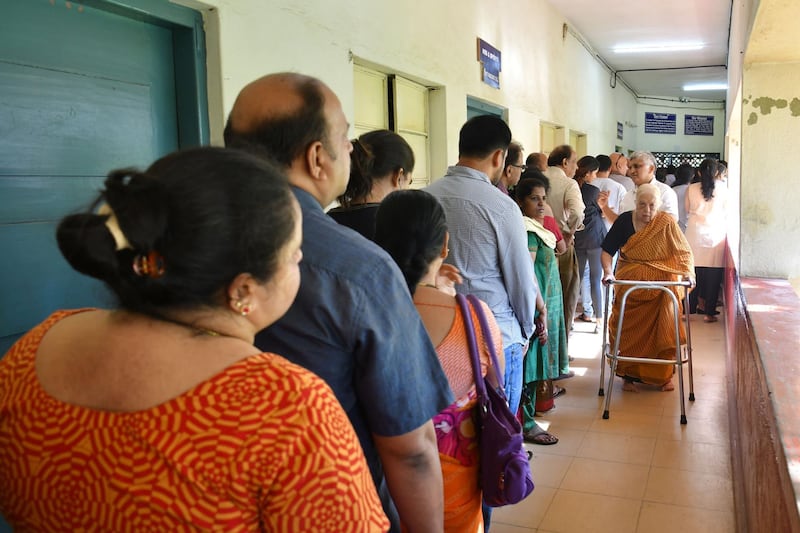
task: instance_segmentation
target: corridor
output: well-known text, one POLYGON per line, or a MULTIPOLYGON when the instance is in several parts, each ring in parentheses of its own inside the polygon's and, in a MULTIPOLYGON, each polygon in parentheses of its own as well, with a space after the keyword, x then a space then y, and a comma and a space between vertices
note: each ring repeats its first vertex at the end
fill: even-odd
POLYGON ((681 427, 677 374, 674 392, 663 392, 642 387, 639 393, 622 392, 620 378, 615 381, 609 420, 602 420, 603 400, 598 395, 601 334, 593 334, 593 324, 577 323, 570 339, 570 354, 576 359, 572 364, 576 377, 558 382, 568 392, 556 400, 557 408, 536 420, 561 439, 555 446, 525 445, 534 452, 532 468, 536 488, 529 498, 517 505, 495 510, 491 533, 674 533, 731 533, 735 531, 728 425, 724 328, 722 323, 704 323, 699 315, 692 315, 691 324, 693 347, 695 402, 688 402, 688 369, 684 369, 687 401, 687 425, 681 427))

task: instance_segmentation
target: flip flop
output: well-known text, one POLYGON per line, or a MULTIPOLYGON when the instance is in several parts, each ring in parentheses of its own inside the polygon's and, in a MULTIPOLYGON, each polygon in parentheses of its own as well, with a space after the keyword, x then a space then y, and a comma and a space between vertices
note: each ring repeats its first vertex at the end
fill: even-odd
POLYGON ((566 394, 566 389, 562 387, 556 386, 558 385, 553 385, 553 398, 556 398, 565 394, 566 394))
POLYGON ((529 432, 523 434, 524 441, 535 444, 542 445, 552 445, 558 443, 558 438, 537 426, 529 432))
POLYGON ((596 321, 593 317, 589 317, 583 313, 582 313, 576 317, 576 321, 577 320, 588 323, 596 323, 596 321))

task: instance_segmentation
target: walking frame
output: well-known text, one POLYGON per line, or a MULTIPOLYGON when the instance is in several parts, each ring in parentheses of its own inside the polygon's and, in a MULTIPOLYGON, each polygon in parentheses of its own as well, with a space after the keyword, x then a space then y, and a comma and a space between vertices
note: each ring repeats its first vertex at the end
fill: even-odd
POLYGON ((679 311, 682 307, 670 287, 680 286, 684 288, 684 304, 688 306, 688 293, 692 283, 688 280, 676 281, 646 281, 610 280, 605 283, 605 309, 603 323, 603 347, 601 351, 601 372, 598 396, 605 396, 605 404, 603 419, 608 419, 611 399, 616 369, 619 361, 627 362, 675 365, 677 369, 679 385, 681 414, 680 423, 685 425, 687 421, 685 410, 683 365, 687 363, 689 380, 689 401, 695 401, 693 386, 692 355, 692 346, 688 308, 683 308, 686 333, 686 345, 682 346, 680 342, 679 325, 679 311), (628 295, 637 290, 660 290, 667 293, 671 298, 674 311, 674 326, 676 351, 674 360, 670 360, 627 356, 620 355, 619 348, 628 295), (621 295, 620 314, 617 329, 618 333, 612 351, 609 351, 608 334, 608 322, 610 314, 609 310, 611 291, 613 285, 628 287, 621 295), (608 381, 608 394, 606 395, 603 387, 605 376, 606 358, 611 360, 610 375, 608 381))

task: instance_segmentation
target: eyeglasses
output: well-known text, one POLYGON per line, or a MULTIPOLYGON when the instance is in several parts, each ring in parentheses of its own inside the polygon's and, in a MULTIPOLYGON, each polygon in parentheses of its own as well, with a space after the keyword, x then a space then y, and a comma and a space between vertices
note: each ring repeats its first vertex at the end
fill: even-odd
POLYGON ((524 164, 520 165, 514 164, 509 165, 518 168, 523 172, 527 170, 528 166, 524 164))

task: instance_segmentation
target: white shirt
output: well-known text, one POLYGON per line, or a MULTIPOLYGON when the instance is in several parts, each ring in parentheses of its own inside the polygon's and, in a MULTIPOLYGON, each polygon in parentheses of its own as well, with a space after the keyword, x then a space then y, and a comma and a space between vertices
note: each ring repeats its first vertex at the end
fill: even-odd
MULTIPOLYGON (((607 177, 596 177, 592 183, 595 186, 601 190, 599 191, 609 191, 608 206, 615 214, 620 214, 620 207, 622 200, 627 192, 624 186, 617 182, 607 177)), ((608 219, 604 217, 603 221, 608 231, 612 224, 608 219)))
MULTIPOLYGON (((654 178, 650 183, 658 188, 661 193, 661 204, 660 211, 667 212, 673 216, 676 221, 679 219, 679 212, 676 192, 670 187, 654 178)), ((632 211, 635 207, 635 196, 636 190, 634 189, 626 193, 621 203, 620 212, 632 211)))

